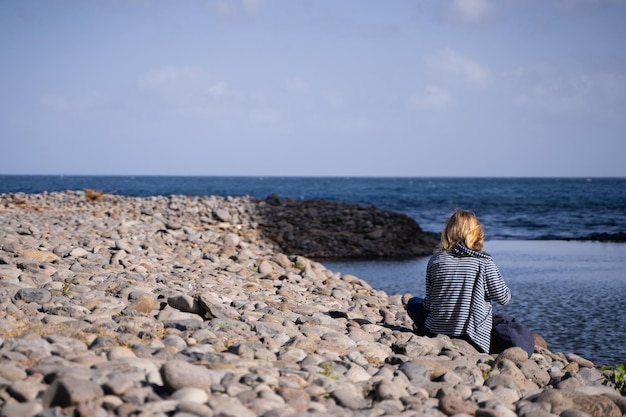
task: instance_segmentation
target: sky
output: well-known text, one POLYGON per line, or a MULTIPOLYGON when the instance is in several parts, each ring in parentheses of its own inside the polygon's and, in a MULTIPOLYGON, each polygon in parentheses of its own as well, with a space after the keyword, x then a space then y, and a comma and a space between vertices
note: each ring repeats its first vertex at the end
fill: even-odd
POLYGON ((363 176, 626 177, 626 0, 28 0, 0 0, 0 174, 87 175, 363 176))

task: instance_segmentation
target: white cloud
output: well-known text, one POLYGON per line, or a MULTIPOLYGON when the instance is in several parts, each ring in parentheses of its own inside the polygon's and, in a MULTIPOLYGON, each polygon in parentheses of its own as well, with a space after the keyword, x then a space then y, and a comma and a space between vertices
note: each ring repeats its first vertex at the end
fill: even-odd
POLYGON ((293 77, 288 79, 284 82, 284 86, 289 92, 296 93, 308 93, 310 90, 310 86, 306 81, 299 77, 293 77))
POLYGON ((426 56, 425 61, 428 68, 431 72, 435 74, 454 77, 456 79, 460 79, 469 85, 481 87, 487 84, 491 78, 491 74, 488 68, 452 49, 446 48, 433 55, 426 56))
POLYGON ((432 85, 426 86, 426 87, 424 92, 416 93, 409 98, 409 106, 413 108, 428 110, 434 110, 439 111, 448 109, 456 102, 450 92, 443 88, 432 85))
MULTIPOLYGON (((201 67, 177 67, 169 66, 151 71, 139 77, 138 83, 141 88, 158 94, 163 100, 154 102, 154 106, 162 106, 166 112, 174 117, 204 121, 210 121, 212 125, 225 129, 263 129, 273 132, 280 132, 289 129, 289 111, 274 105, 271 95, 259 87, 248 91, 230 85, 225 81, 217 80, 201 67)), ((298 76, 285 81, 285 87, 293 92, 302 93, 309 91, 309 85, 298 76)))
POLYGON ((495 7, 489 0, 453 0, 450 5, 450 11, 453 16, 465 22, 474 23, 481 21, 493 14, 495 7))

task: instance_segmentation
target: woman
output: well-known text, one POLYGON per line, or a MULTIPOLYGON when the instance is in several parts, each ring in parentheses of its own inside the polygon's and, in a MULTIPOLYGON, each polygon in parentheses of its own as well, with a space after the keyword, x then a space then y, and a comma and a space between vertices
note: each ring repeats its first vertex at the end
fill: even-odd
POLYGON ((443 230, 441 237, 441 250, 434 254, 428 262, 426 277, 426 294, 423 300, 415 296, 407 305, 407 311, 418 327, 418 332, 429 335, 436 334, 444 334, 454 337, 464 338, 482 352, 489 353, 490 349, 492 326, 492 301, 503 305, 509 302, 511 293, 493 259, 483 251, 484 237, 484 230, 474 214, 468 211, 456 210, 449 219, 443 230))

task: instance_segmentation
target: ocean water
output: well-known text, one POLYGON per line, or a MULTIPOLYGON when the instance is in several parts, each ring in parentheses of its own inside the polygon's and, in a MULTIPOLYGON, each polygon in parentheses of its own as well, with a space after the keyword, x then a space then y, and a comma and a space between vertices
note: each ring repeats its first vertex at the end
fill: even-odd
POLYGON ((491 239, 545 240, 583 237, 593 233, 614 233, 626 231, 626 178, 385 178, 279 177, 93 176, 0 176, 0 193, 19 192, 34 193, 48 191, 81 190, 89 188, 116 194, 133 196, 168 195, 176 194, 189 195, 253 196, 264 199, 273 192, 282 198, 339 200, 378 207, 405 213, 412 217, 427 231, 439 231, 449 214, 457 207, 474 211, 485 226, 486 236, 491 239))
MULTIPOLYGON (((95 189, 115 194, 133 196, 168 195, 211 195, 234 196, 248 195, 263 199, 274 193, 282 198, 339 200, 393 210, 413 217, 424 230, 439 232, 450 213, 456 208, 473 210, 486 228, 486 251, 493 255, 513 293, 512 302, 500 309, 521 320, 546 338, 552 351, 575 352, 601 365, 626 362, 626 316, 623 312, 626 301, 626 243, 610 243, 584 240, 589 234, 626 232, 626 178, 402 178, 222 177, 94 176, 0 176, 0 194, 18 192, 32 193, 71 190, 95 189)), ((323 262, 331 270, 356 275, 389 294, 403 293, 422 294, 427 257, 401 261, 323 262)))

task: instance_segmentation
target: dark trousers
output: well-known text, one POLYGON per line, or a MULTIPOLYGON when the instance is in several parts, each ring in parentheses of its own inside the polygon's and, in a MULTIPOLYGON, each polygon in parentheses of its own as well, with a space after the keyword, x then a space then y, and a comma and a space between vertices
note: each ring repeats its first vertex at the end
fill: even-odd
POLYGON ((425 322, 429 312, 423 305, 423 298, 419 297, 413 297, 407 302, 406 309, 407 313, 414 323, 414 330, 418 335, 427 336, 435 336, 435 334, 431 333, 425 325, 425 322))
MULTIPOLYGON (((425 325, 425 322, 429 312, 423 305, 423 298, 419 297, 413 297, 407 302, 406 309, 407 313, 414 323, 414 329, 415 333, 421 336, 435 337, 437 335, 431 332, 425 325)), ((483 350, 467 335, 462 335, 457 337, 466 341, 469 343, 480 352, 483 350)))

